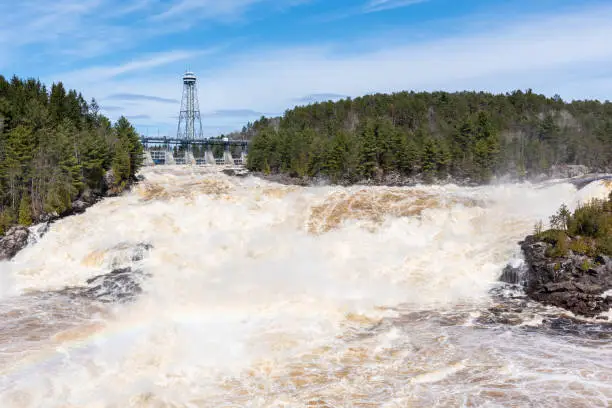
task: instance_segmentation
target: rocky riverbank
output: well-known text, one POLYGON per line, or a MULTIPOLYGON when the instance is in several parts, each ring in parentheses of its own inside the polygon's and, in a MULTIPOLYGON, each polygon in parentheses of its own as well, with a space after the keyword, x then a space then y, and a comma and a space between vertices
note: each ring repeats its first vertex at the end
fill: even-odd
POLYGON ((249 174, 267 181, 285 185, 308 186, 317 186, 334 184, 344 186, 357 185, 368 186, 408 187, 426 184, 434 185, 453 184, 461 186, 476 186, 480 184, 468 178, 463 179, 459 179, 449 176, 445 178, 435 177, 427 177, 421 174, 413 176, 407 176, 397 173, 391 173, 370 179, 354 181, 353 180, 343 179, 332 182, 327 176, 305 177, 293 177, 289 175, 281 173, 266 174, 259 172, 254 172, 249 174))
POLYGON ((134 179, 129 183, 122 187, 116 187, 113 178, 112 171, 109 171, 105 177, 105 183, 106 187, 101 191, 97 191, 87 190, 71 203, 71 207, 67 210, 60 214, 43 214, 33 221, 37 225, 35 229, 17 225, 9 228, 6 232, 4 236, 0 236, 0 261, 4 261, 12 259, 19 251, 25 247, 33 240, 41 238, 46 232, 50 224, 65 217, 83 213, 88 208, 105 198, 116 196, 130 189, 139 179, 134 179))
MULTIPOLYGON (((557 306, 582 316, 595 317, 607 312, 612 306, 612 259, 606 255, 587 256, 570 250, 566 254, 559 256, 551 256, 553 245, 534 236, 528 236, 524 241, 520 243, 525 257, 526 267, 523 281, 527 295, 532 299, 547 305, 557 306)), ((513 280, 511 272, 507 269, 504 273, 506 281, 513 280)))
MULTIPOLYGON (((275 173, 267 174, 260 172, 248 173, 268 181, 286 185, 311 186, 335 184, 344 186, 355 185, 374 186, 407 187, 419 185, 441 185, 452 184, 466 187, 482 185, 484 182, 467 177, 434 176, 421 173, 409 176, 395 172, 385 174, 381 173, 372 179, 356 180, 340 179, 333 183, 328 177, 322 175, 314 177, 293 177, 284 173, 275 173)), ((535 174, 524 176, 516 174, 508 174, 502 177, 493 178, 489 183, 513 183, 526 181, 535 182, 540 182, 548 180, 571 179, 585 178, 590 174, 594 177, 600 176, 599 172, 594 174, 588 167, 581 165, 562 165, 551 167, 547 173, 535 174)), ((245 176, 244 171, 237 174, 225 173, 231 176, 245 176)))

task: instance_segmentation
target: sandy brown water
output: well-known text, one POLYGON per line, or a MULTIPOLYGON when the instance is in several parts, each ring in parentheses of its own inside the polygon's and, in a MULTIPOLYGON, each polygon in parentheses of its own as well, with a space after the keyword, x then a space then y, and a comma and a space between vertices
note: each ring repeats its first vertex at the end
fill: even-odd
POLYGON ((487 186, 475 188, 429 186, 406 188, 370 187, 285 187, 253 178, 231 178, 211 170, 172 166, 144 169, 145 181, 125 196, 105 200, 83 214, 58 221, 38 243, 22 251, 12 262, 0 263, 0 407, 363 407, 500 406, 603 407, 612 403, 612 344, 609 335, 581 335, 565 330, 551 330, 547 319, 560 314, 519 299, 504 300, 497 279, 507 262, 520 257, 517 242, 564 202, 571 207, 592 197, 605 197, 611 186, 598 181, 579 191, 569 184, 487 186), (131 303, 106 303, 66 295, 63 288, 81 286, 89 279, 125 264, 151 275, 142 282, 143 292, 131 303), (144 243, 152 245, 144 260, 131 260, 131 248, 144 243), (496 311, 514 309, 509 319, 496 311))

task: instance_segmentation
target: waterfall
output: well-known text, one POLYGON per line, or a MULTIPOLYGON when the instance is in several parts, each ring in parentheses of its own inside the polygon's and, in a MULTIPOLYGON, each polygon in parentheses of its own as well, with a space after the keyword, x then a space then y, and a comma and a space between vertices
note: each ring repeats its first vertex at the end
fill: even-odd
POLYGON ((543 331, 547 309, 518 303, 510 309, 520 317, 512 325, 498 318, 502 310, 492 294, 505 265, 517 255, 517 242, 563 203, 571 207, 592 197, 605 197, 609 189, 605 182, 595 182, 579 191, 569 183, 498 185, 469 188, 455 186, 379 187, 298 187, 275 184, 252 177, 231 178, 212 168, 157 166, 143 170, 144 181, 127 194, 102 201, 83 214, 54 222, 47 233, 8 262, 0 263, 0 405, 4 407, 299 406, 360 406, 563 405, 565 400, 599 406, 612 395, 612 346, 584 338, 570 340, 543 331))

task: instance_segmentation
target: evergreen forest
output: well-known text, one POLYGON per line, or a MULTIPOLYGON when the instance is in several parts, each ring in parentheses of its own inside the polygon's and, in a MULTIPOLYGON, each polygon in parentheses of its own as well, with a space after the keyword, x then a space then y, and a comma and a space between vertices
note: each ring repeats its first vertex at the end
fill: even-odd
POLYGON ((29 225, 45 214, 61 215, 70 211, 73 200, 88 194, 104 194, 110 191, 121 191, 135 175, 142 163, 142 147, 137 133, 128 120, 122 117, 114 124, 101 114, 95 99, 88 104, 76 90, 66 90, 61 82, 53 84, 49 90, 36 79, 23 80, 13 76, 9 81, 0 75, 0 236, 13 224, 29 225))
POLYGON ((447 177, 479 183, 488 182, 494 176, 510 175, 520 178, 547 174, 554 165, 583 164, 595 171, 612 168, 612 102, 582 101, 565 102, 558 96, 551 98, 528 91, 518 91, 501 94, 469 92, 450 93, 442 92, 426 93, 404 92, 392 94, 376 94, 350 99, 317 103, 288 110, 281 118, 263 118, 243 128, 243 136, 252 138, 248 159, 249 170, 267 173, 281 173, 294 177, 328 177, 332 182, 347 183, 381 179, 390 173, 408 176, 422 175, 425 181, 447 177))

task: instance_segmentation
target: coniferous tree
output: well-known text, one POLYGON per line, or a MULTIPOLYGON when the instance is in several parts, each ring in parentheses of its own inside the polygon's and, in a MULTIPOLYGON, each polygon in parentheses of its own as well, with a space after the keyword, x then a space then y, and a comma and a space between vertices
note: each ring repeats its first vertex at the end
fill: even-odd
POLYGON ((20 225, 26 226, 30 226, 32 223, 32 219, 31 202, 28 194, 23 194, 20 202, 19 209, 19 217, 18 221, 20 225))
POLYGON ((361 134, 359 157, 360 159, 359 169, 358 169, 361 176, 367 178, 375 177, 378 168, 377 147, 375 129, 375 125, 373 121, 369 121, 364 127, 361 134))
POLYGON ((36 79, 22 80, 14 76, 9 82, 0 75, 0 235, 14 223, 28 225, 45 213, 62 214, 70 209, 72 201, 89 188, 101 194, 104 186, 104 174, 114 165, 118 169, 117 184, 122 186, 135 175, 142 163, 142 147, 136 132, 126 119, 122 118, 116 126, 112 127, 109 120, 100 114, 95 99, 89 106, 80 93, 73 90, 66 91, 61 82, 53 84, 50 91, 36 79))
POLYGON ((559 164, 583 164, 600 169, 612 169, 612 103, 592 101, 565 102, 560 98, 547 98, 527 90, 498 95, 481 92, 433 93, 400 92, 392 95, 375 94, 353 99, 314 104, 289 110, 280 118, 263 118, 245 127, 241 136, 253 140, 249 153, 249 169, 261 172, 264 161, 268 163, 272 172, 303 173, 299 160, 308 160, 308 176, 324 174, 330 169, 344 168, 341 179, 366 179, 396 171, 406 174, 424 173, 439 177, 452 176, 486 182, 492 177, 510 172, 520 177, 538 175, 559 164), (337 161, 340 155, 329 153, 338 147, 334 141, 340 131, 346 135, 348 150, 341 167, 337 161), (301 139, 300 132, 306 132, 310 135, 306 143, 301 139), (259 137, 265 133, 268 143, 258 143, 259 137))

